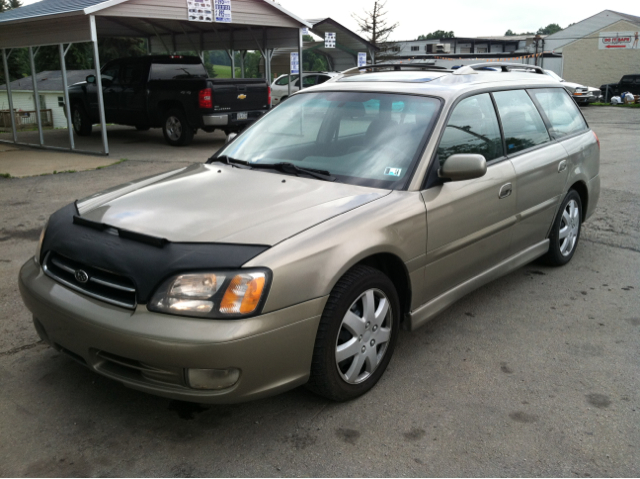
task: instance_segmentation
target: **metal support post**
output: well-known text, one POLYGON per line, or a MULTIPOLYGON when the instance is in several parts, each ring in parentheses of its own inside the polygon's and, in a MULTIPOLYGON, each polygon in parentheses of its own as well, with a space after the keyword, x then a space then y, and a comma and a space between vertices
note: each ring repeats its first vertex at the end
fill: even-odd
POLYGON ((235 59, 234 38, 234 33, 233 28, 230 32, 230 48, 231 70, 231 78, 234 79, 236 78, 235 65, 235 59))
POLYGON ((247 52, 248 51, 244 50, 242 51, 241 52, 240 58, 241 64, 241 77, 244 79, 246 75, 245 68, 245 61, 247 52))
POLYGON ((7 92, 9 107, 12 129, 13 142, 17 144, 17 127, 15 121, 15 114, 13 106, 12 94, 11 89, 7 55, 6 54, 6 50, 2 49, 3 62, 4 68, 5 80, 7 92))
POLYGON ((69 96, 65 54, 64 46, 61 42, 59 45, 59 50, 60 62, 62 78, 65 109, 66 114, 70 148, 71 150, 75 149, 74 139, 69 96))
POLYGON ((103 151, 105 155, 109 155, 109 148, 107 134, 107 130, 103 92, 103 89, 101 75, 101 69, 98 44, 95 16, 90 16, 94 59, 94 64, 96 75, 96 84, 101 128, 101 132, 103 144, 103 151))
POLYGON ((303 36, 302 29, 298 27, 298 45, 299 67, 299 89, 302 90, 304 86, 303 69, 303 36))
POLYGON ((39 94, 37 84, 36 72, 33 48, 29 46, 30 63, 32 75, 34 98, 34 103, 36 111, 36 117, 38 126, 39 136, 39 143, 42 147, 44 145, 44 141, 42 127, 42 122, 41 115, 39 94))

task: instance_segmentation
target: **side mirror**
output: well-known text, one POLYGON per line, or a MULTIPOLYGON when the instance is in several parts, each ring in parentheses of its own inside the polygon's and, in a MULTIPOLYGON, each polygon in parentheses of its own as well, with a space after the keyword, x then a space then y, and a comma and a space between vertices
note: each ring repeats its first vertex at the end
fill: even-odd
POLYGON ((224 143, 228 144, 235 140, 235 139, 238 135, 238 133, 232 132, 227 135, 226 142, 224 143))
POLYGON ((439 178, 448 179, 452 181, 462 181, 481 177, 485 175, 487 170, 486 160, 483 155, 477 154, 455 154, 448 157, 438 172, 439 178))
POLYGON ((89 84, 95 84, 96 82, 96 76, 94 75, 88 75, 86 78, 86 82, 89 84))

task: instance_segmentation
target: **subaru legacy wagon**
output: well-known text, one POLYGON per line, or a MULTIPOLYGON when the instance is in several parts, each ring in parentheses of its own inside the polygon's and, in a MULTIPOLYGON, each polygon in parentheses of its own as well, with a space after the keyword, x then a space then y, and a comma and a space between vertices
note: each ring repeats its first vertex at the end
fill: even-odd
POLYGON ((537 67, 524 72, 518 63, 488 70, 485 65, 472 65, 453 71, 417 65, 377 65, 349 70, 316 87, 300 91, 227 144, 208 161, 130 183, 76 201, 54 213, 43 230, 36 255, 21 268, 19 288, 42 340, 94 371, 136 389, 166 397, 204 403, 231 403, 263 397, 303 385, 332 400, 345 400, 362 395, 377 383, 391 359, 400 328, 415 330, 471 291, 536 259, 558 266, 568 263, 576 252, 582 223, 594 213, 600 192, 598 139, 565 89, 537 67))

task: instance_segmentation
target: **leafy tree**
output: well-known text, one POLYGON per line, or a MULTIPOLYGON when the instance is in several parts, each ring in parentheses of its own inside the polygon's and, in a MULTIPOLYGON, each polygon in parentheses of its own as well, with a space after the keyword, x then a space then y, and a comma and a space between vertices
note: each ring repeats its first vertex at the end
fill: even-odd
POLYGON ((10 9, 9 5, 6 0, 0 0, 0 13, 2 13, 10 9))
POLYGON ((547 27, 542 27, 538 29, 537 33, 541 35, 550 35, 557 32, 562 30, 562 27, 555 23, 553 23, 546 26, 547 27))
POLYGON ((454 31, 449 31, 437 30, 433 32, 426 35, 421 35, 416 39, 419 40, 428 40, 444 38, 454 38, 455 36, 454 31))
POLYGON ((509 29, 505 34, 504 36, 512 36, 531 35, 535 35, 535 33, 533 32, 528 32, 516 33, 509 29))
POLYGON ((388 12, 384 10, 388 0, 374 0, 373 9, 369 11, 365 10, 365 16, 351 15, 358 24, 359 31, 367 35, 367 40, 378 47, 385 43, 390 34, 398 27, 399 23, 390 24, 386 18, 388 12))
POLYGON ((9 9, 13 9, 18 8, 22 6, 22 2, 18 0, 9 0, 8 5, 9 3, 9 9))

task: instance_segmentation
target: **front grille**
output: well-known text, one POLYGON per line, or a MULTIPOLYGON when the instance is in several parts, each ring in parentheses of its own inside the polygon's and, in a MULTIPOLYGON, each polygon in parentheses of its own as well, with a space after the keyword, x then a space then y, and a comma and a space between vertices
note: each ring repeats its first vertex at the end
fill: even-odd
POLYGON ((135 286, 131 280, 125 277, 79 263, 53 252, 49 252, 46 257, 43 266, 44 273, 59 283, 93 298, 124 308, 135 309, 137 303, 135 286))

